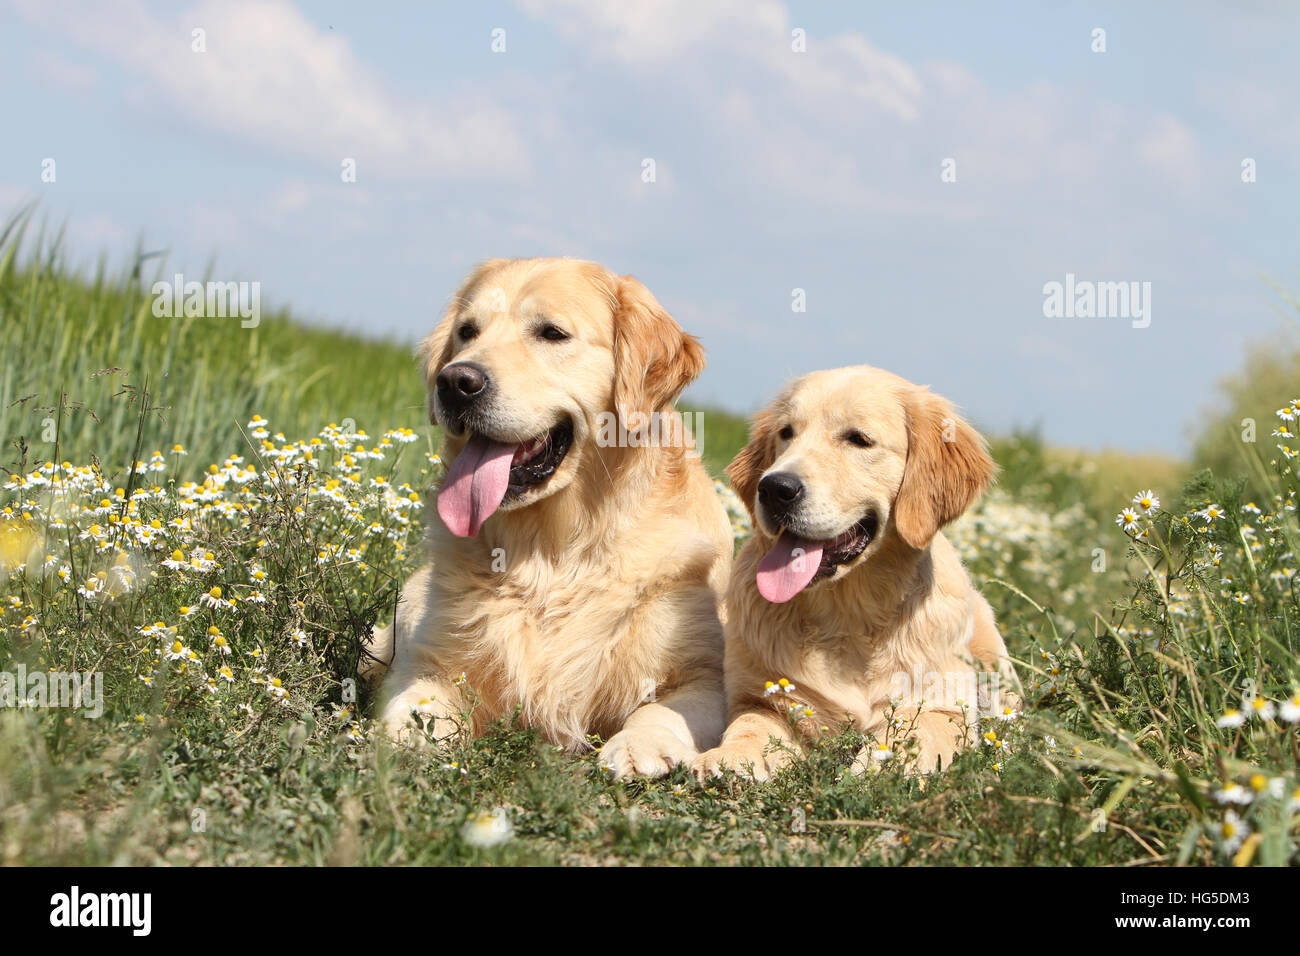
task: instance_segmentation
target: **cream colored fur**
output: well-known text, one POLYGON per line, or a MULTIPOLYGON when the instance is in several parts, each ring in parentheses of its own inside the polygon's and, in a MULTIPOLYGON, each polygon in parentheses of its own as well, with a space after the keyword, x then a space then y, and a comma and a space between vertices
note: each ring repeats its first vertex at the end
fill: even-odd
MULTIPOLYGON (((476 538, 457 538, 448 531, 429 502, 426 539, 430 562, 404 586, 394 626, 375 636, 373 674, 393 655, 381 695, 383 724, 390 735, 412 739, 412 710, 428 716, 434 740, 460 733, 480 734, 493 719, 514 714, 552 742, 578 752, 591 746, 589 734, 605 739, 600 760, 616 775, 664 773, 718 743, 724 719, 720 601, 728 577, 732 548, 729 523, 702 464, 683 447, 604 447, 597 441, 599 413, 669 411, 681 390, 703 368, 703 352, 638 281, 584 261, 543 259, 490 261, 473 273, 424 347, 431 400, 436 373, 450 361, 473 361, 489 370, 498 390, 492 414, 514 441, 548 429, 563 414, 574 420, 574 444, 558 471, 542 486, 490 516, 476 538), (571 337, 558 347, 532 333, 541 319, 561 324, 571 337), (459 327, 473 321, 476 337, 462 342, 459 327)), ((443 457, 452 462, 466 440, 449 435, 443 457)))
MULTIPOLYGON (((981 671, 997 673, 1003 694, 987 706, 1016 706, 1016 679, 987 601, 975 590, 954 549, 938 529, 966 509, 993 477, 995 469, 982 440, 944 399, 887 372, 865 366, 813 373, 795 382, 755 420, 751 441, 729 468, 734 485, 754 516, 755 534, 738 555, 726 598, 726 679, 730 721, 720 746, 694 760, 693 771, 702 781, 727 768, 762 781, 797 754, 800 740, 851 725, 882 740, 907 739, 896 757, 927 773, 972 741, 978 700, 926 699, 924 674, 954 675, 963 681, 981 671), (779 471, 799 475, 807 489, 800 516, 803 537, 831 539, 874 510, 880 529, 862 554, 781 605, 764 600, 755 586, 757 567, 778 533, 754 499, 762 475, 779 471), (787 694, 764 695, 765 683, 784 677, 795 685, 794 698, 812 707, 813 717, 790 720, 787 694), (898 702, 901 675, 908 675, 916 692, 898 702), (871 447, 859 447, 846 439, 850 430, 870 439, 871 447)), ((868 746, 854 763, 859 770, 873 759, 868 746)))

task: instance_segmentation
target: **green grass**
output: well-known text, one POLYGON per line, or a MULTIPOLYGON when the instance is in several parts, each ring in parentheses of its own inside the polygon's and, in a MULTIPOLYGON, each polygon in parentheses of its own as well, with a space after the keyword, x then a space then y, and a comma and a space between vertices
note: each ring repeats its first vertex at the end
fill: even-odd
MULTIPOLYGON (((260 413, 287 436, 314 434, 328 424, 349 421, 358 429, 409 427, 420 431, 429 451, 441 443, 438 430, 427 426, 424 389, 412 343, 379 341, 295 322, 284 310, 264 315, 256 328, 243 328, 237 318, 155 318, 146 280, 97 273, 89 282, 67 274, 57 242, 27 237, 31 221, 24 215, 0 229, 0 342, 6 357, 6 373, 0 386, 0 432, 4 437, 4 464, 21 471, 25 462, 49 460, 57 452, 52 438, 57 427, 61 460, 89 461, 95 455, 109 475, 125 474, 135 444, 139 390, 149 388, 152 410, 146 423, 146 454, 182 443, 189 455, 177 464, 183 477, 193 477, 201 466, 241 451, 229 433, 260 413)), ((701 409, 686 402, 682 408, 703 413, 702 456, 711 473, 718 475, 745 440, 745 421, 717 409, 701 409)))
POLYGON ((697 446, 702 460, 711 475, 725 480, 724 469, 748 439, 748 423, 746 419, 729 412, 714 408, 698 406, 690 402, 689 395, 680 405, 683 411, 694 412, 697 417, 693 420, 700 423, 697 438, 697 446))
POLYGON ((286 434, 314 434, 328 423, 351 419, 359 429, 426 426, 423 389, 411 343, 365 341, 346 333, 300 325, 283 312, 264 314, 257 328, 242 328, 238 318, 156 318, 152 313, 148 281, 99 273, 87 282, 68 276, 57 242, 25 237, 31 220, 20 216, 0 232, 0 343, 7 360, 0 396, 0 432, 5 438, 6 464, 20 460, 45 461, 54 455, 53 433, 57 423, 63 458, 87 461, 94 454, 109 474, 126 472, 135 441, 138 403, 130 400, 147 386, 154 406, 146 423, 146 454, 182 443, 190 455, 179 467, 188 478, 200 465, 241 451, 230 432, 260 413, 286 434))
MULTIPOLYGON (((1279 424, 1274 412, 1300 397, 1300 340, 1296 333, 1295 315, 1300 315, 1300 301, 1294 296, 1282 295, 1291 320, 1274 340, 1256 343, 1249 348, 1242 368, 1226 376, 1217 384, 1211 401, 1206 402, 1192 455, 1196 464, 1222 474, 1240 474, 1245 477, 1247 498, 1258 498, 1267 494, 1267 479, 1261 476, 1255 464, 1264 448, 1270 455, 1278 440, 1271 434, 1279 424)), ((1295 421, 1288 425, 1292 437, 1280 439, 1297 448, 1295 421)))
MULTIPOLYGON (((393 749, 378 740, 365 687, 354 680, 361 642, 419 560, 420 490, 437 476, 411 348, 301 327, 282 314, 249 331, 221 320, 154 320, 137 279, 69 276, 54 252, 23 259, 15 228, 0 247, 0 343, 24 360, 6 373, 3 430, 13 473, 0 512, 0 672, 92 670, 104 674, 104 715, 90 720, 71 709, 0 707, 0 864, 228 863, 1075 864, 1295 864, 1300 736, 1280 715, 1217 727, 1248 691, 1276 704, 1300 690, 1294 584, 1297 474, 1268 441, 1251 469, 1263 515, 1244 511, 1239 481, 1192 473, 1177 462, 1049 449, 1031 434, 995 440, 1000 486, 950 532, 991 603, 1030 692, 1023 719, 987 724, 995 740, 960 756, 949 772, 919 780, 888 764, 864 778, 843 773, 862 739, 849 731, 819 745, 771 783, 755 787, 730 778, 698 790, 680 769, 663 781, 610 782, 591 756, 565 755, 507 719, 481 739, 426 752, 393 749), (514 836, 496 848, 478 847, 461 829, 476 813, 502 809, 514 836), (1148 484, 1160 490, 1163 506, 1122 531, 1113 515, 1148 484), (1239 783, 1253 799, 1230 806, 1253 835, 1221 838, 1228 810, 1215 793, 1239 783), (180 443, 189 451, 158 470, 131 475, 129 464, 180 443), (45 461, 71 461, 64 493, 41 481, 45 461), (258 413, 287 438, 263 444, 249 424, 258 413), (416 429, 416 443, 382 438, 389 429, 416 429), (347 417, 368 436, 324 427, 347 417), (213 586, 234 609, 205 606, 213 586), (55 418, 54 440, 43 440, 44 417, 55 418), (1205 520, 1207 498, 1225 517, 1205 520), (212 626, 232 652, 222 656, 212 626)), ((704 460, 716 475, 746 436, 740 418, 704 409, 704 460)))

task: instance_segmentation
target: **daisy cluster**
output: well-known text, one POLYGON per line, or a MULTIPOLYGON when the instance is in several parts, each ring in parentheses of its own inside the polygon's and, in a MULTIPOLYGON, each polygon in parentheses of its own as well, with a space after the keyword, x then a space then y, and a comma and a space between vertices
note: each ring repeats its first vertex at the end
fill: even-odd
MULTIPOLYGON (((1227 780, 1212 792, 1215 802, 1226 808, 1222 819, 1210 827, 1222 852, 1230 856, 1239 850, 1252 833, 1251 818, 1259 814, 1271 815, 1280 809, 1283 814, 1300 815, 1300 787, 1292 775, 1267 775, 1258 771, 1246 774, 1243 781, 1227 780)), ((1235 735, 1258 734, 1272 740, 1264 740, 1287 748, 1300 726, 1300 692, 1277 701, 1249 692, 1243 695, 1240 708, 1228 708, 1216 721, 1216 726, 1235 735)))
MULTIPOLYGON (((993 712, 980 715, 970 742, 979 750, 991 755, 990 767, 996 773, 1001 773, 1007 757, 1019 748, 1023 749, 1028 741, 1022 713, 1019 707, 1009 704, 1000 704, 993 712)), ((892 761, 901 766, 910 750, 916 746, 911 734, 917 721, 919 712, 915 708, 905 707, 902 698, 891 699, 884 727, 880 735, 871 735, 864 752, 870 758, 869 765, 880 767, 892 761)), ((1044 740, 1050 752, 1055 752, 1055 740, 1048 736, 1044 740)))
POLYGON ((1240 850, 1253 832, 1251 820, 1258 815, 1275 813, 1280 810, 1284 815, 1300 815, 1300 788, 1293 779, 1285 776, 1270 776, 1257 772, 1249 775, 1244 782, 1228 781, 1212 793, 1214 801, 1224 809, 1221 819, 1209 824, 1210 833, 1215 838, 1221 852, 1230 856, 1240 850))
MULTIPOLYGON (((990 749, 994 756, 992 769, 999 773, 1003 770, 1005 758, 1013 752, 1013 745, 1023 741, 1023 713, 1016 707, 1004 704, 996 713, 982 716, 982 722, 985 728, 980 735, 980 746, 990 749)), ((1055 750, 1055 741, 1049 737, 1044 739, 1049 748, 1055 750)))
POLYGON ((775 698, 774 704, 790 720, 795 723, 813 717, 814 711, 812 706, 797 696, 797 687, 788 679, 783 677, 776 681, 765 681, 764 697, 775 698))
POLYGON ((1296 440, 1296 424, 1300 419, 1300 399, 1292 399, 1287 405, 1276 411, 1276 415, 1280 422, 1271 435, 1283 440, 1276 445, 1287 461, 1294 459, 1300 452, 1290 445, 1296 440))
MULTIPOLYGON (((1297 497, 1293 459, 1297 456, 1295 422, 1300 421, 1300 399, 1276 411, 1279 423, 1273 434, 1282 459, 1272 462, 1282 482, 1268 500, 1227 502, 1206 497, 1176 511, 1165 511, 1155 490, 1140 491, 1114 520, 1150 564, 1148 598, 1155 621, 1161 618, 1192 635, 1222 633, 1235 644, 1234 634, 1258 634, 1266 630, 1290 631, 1295 614, 1296 534, 1297 497)), ((1274 826, 1300 814, 1300 794, 1293 759, 1300 732, 1300 694, 1275 662, 1254 660, 1253 678, 1239 672, 1222 675, 1249 688, 1240 698, 1211 709, 1206 721, 1223 734, 1222 751, 1241 763, 1218 763, 1225 778, 1208 784, 1209 793, 1222 810, 1204 824, 1220 851, 1238 863, 1249 862, 1260 837, 1252 835, 1263 826, 1274 826), (1249 768, 1261 762, 1284 768, 1270 773, 1249 768), (1256 690, 1271 685, 1276 689, 1270 694, 1256 690)))
POLYGON ((1031 693, 1041 698, 1049 697, 1060 692, 1063 686, 1062 669, 1058 655, 1043 649, 1039 649, 1039 665, 1034 670, 1033 675, 1028 684, 1028 689, 1031 693))
MULTIPOLYGON (((251 453, 208 466, 194 481, 170 478, 187 452, 179 444, 133 464, 124 481, 112 482, 98 466, 49 461, 3 482, 6 504, 0 511, 0 625, 17 630, 20 644, 51 648, 50 637, 77 629, 103 645, 98 652, 134 671, 134 683, 176 707, 202 703, 231 714, 254 714, 264 706, 291 707, 295 682, 279 670, 319 660, 337 628, 310 599, 333 582, 346 597, 365 598, 368 571, 392 568, 404 558, 424 500, 409 484, 394 487, 390 477, 401 447, 417 440, 412 429, 392 429, 376 439, 331 424, 310 440, 290 441, 258 416, 247 424, 251 453)), ((351 708, 336 709, 347 734, 359 734, 351 708)))
POLYGON ((1084 505, 1076 503, 1060 511, 1053 511, 1016 500, 1005 490, 995 487, 987 492, 973 508, 944 529, 944 533, 969 569, 979 578, 1032 582, 1034 589, 1053 594, 1056 605, 1069 609, 1087 596, 1079 587, 1080 576, 1066 573, 1079 554, 1077 545, 1078 529, 1086 523, 1084 505))
MULTIPOLYGON (((1190 539, 1190 568, 1201 580, 1217 586, 1218 597, 1229 604, 1247 608, 1266 596, 1258 589, 1267 582, 1278 596, 1291 597, 1297 565, 1296 556, 1290 543, 1294 536, 1298 500, 1295 487, 1274 494, 1266 507, 1249 500, 1232 509, 1212 499, 1203 499, 1198 505, 1177 513, 1162 510, 1161 499, 1154 490, 1141 491, 1116 515, 1115 522, 1136 545, 1149 547, 1154 557, 1166 543, 1169 535, 1178 535, 1190 539), (1265 573, 1254 583, 1257 569, 1265 573), (1243 574, 1243 563, 1253 573, 1243 574)), ((1192 617, 1197 613, 1182 582, 1172 581, 1166 588, 1165 603, 1173 616, 1192 617)), ((1297 418, 1296 401, 1276 412, 1282 423, 1273 436, 1294 438, 1286 425, 1297 418)), ((1286 443, 1276 445, 1288 461, 1296 454, 1286 443)), ((1294 474, 1289 464, 1282 464, 1281 475, 1294 474)))

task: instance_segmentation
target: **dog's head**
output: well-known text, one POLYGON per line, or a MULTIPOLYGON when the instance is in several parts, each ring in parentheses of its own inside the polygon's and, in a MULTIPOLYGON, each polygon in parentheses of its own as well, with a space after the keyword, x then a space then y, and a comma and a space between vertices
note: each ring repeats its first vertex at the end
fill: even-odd
POLYGON ((447 451, 454 456, 437 507, 449 529, 458 536, 474 536, 492 512, 524 508, 567 487, 592 454, 601 413, 654 413, 668 408, 704 367, 703 350, 693 337, 687 335, 638 280, 617 276, 595 263, 564 259, 492 260, 479 265, 456 294, 446 314, 421 347, 429 393, 430 418, 447 432, 447 451))
POLYGON ((774 540, 758 571, 758 590, 774 603, 788 601, 810 584, 841 578, 896 540, 913 549, 924 549, 941 527, 959 516, 989 484, 996 470, 982 437, 958 415, 949 401, 883 370, 862 366, 813 373, 798 380, 755 419, 750 441, 727 468, 734 488, 751 512, 757 534, 774 540))

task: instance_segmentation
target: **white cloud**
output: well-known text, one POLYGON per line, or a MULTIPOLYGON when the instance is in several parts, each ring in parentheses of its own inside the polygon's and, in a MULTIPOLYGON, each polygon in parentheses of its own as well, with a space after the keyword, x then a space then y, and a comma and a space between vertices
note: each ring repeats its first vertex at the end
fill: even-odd
POLYGON ((81 92, 90 91, 95 87, 99 79, 98 72, 89 64, 82 62, 75 62, 57 53, 48 50, 44 50, 30 57, 32 73, 42 82, 60 89, 81 92))
POLYGON ((659 68, 703 48, 712 57, 734 57, 747 67, 759 66, 785 79, 797 90, 812 97, 843 98, 905 120, 916 119, 922 90, 916 72, 902 60, 880 50, 859 34, 849 33, 827 37, 807 36, 807 53, 792 50, 792 22, 784 3, 729 0, 702 4, 694 0, 626 0, 614 4, 604 0, 520 0, 520 5, 533 16, 551 23, 561 34, 581 45, 596 59, 612 59, 630 68, 659 68))
POLYGON ((115 4, 49 4, 36 0, 20 0, 18 7, 31 21, 47 26, 79 46, 115 61, 147 83, 137 94, 142 106, 170 122, 176 116, 211 133, 338 167, 345 156, 357 159, 359 178, 372 171, 409 176, 477 176, 519 178, 529 175, 528 153, 513 114, 484 96, 467 91, 434 101, 405 100, 386 90, 375 71, 356 57, 346 39, 317 29, 287 0, 218 2, 207 0, 165 21, 138 2, 115 4), (192 30, 205 29, 206 53, 191 50, 192 30))
POLYGON ((295 212, 308 206, 314 198, 313 191, 310 185, 301 180, 293 180, 284 184, 272 200, 272 205, 276 212, 283 213, 295 212))
POLYGON ((595 0, 519 0, 519 5, 535 17, 548 21, 564 36, 582 45, 595 56, 614 59, 635 66, 648 66, 679 57, 698 45, 710 42, 738 24, 744 26, 756 19, 769 23, 776 5, 771 3, 748 4, 740 0, 729 0, 703 4, 689 0, 628 0, 612 3, 595 0))
POLYGON ((1174 181, 1186 184, 1194 184, 1200 180, 1200 167, 1199 150, 1195 134, 1184 124, 1168 115, 1162 115, 1155 118, 1148 133, 1138 144, 1138 155, 1150 167, 1174 181))
MULTIPOLYGON (((666 119, 653 109, 641 120, 650 151, 681 156, 681 136, 698 136, 708 143, 710 162, 730 171, 723 188, 761 198, 757 205, 770 209, 785 199, 835 214, 880 214, 906 221, 960 221, 980 214, 1000 217, 1009 203, 1032 212, 1044 199, 1060 209, 1089 210, 1116 181, 1132 184, 1135 197, 1159 182, 1187 186, 1199 181, 1201 162, 1196 134, 1175 118, 1122 107, 1044 81, 995 92, 963 65, 935 59, 913 64, 879 47, 860 32, 807 33, 805 53, 792 52, 790 32, 798 24, 782 2, 729 0, 700 5, 690 0, 635 0, 614 4, 593 0, 519 0, 521 7, 573 42, 593 67, 615 82, 652 91, 661 103, 690 103, 690 110, 666 119), (940 163, 948 157, 956 158, 961 187, 938 191, 940 163)), ((683 167, 680 181, 686 190, 691 171, 683 167)))
POLYGON ((1294 121, 1300 110, 1300 84, 1295 83, 1293 67, 1289 64, 1280 70, 1270 65, 1259 66, 1251 78, 1219 72, 1198 77, 1196 81, 1196 96, 1198 104, 1211 111, 1218 125, 1239 144, 1237 160, 1250 156, 1260 160, 1265 155, 1282 169, 1300 170, 1300 124, 1294 121))

